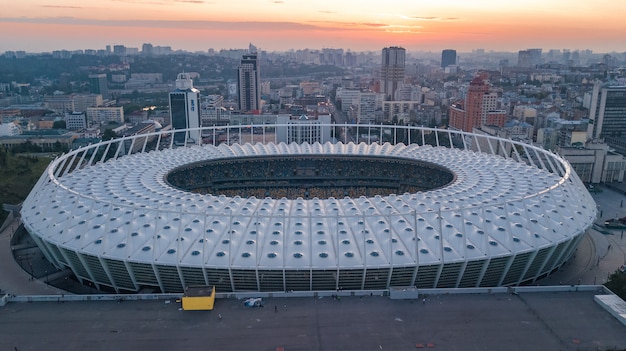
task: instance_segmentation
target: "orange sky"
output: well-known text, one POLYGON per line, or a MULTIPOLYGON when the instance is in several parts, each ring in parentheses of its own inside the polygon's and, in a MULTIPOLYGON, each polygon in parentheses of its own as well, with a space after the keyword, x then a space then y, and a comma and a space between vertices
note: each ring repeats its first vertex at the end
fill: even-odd
POLYGON ((294 0, 78 0, 0 0, 0 51, 17 50, 36 52, 64 49, 101 49, 108 45, 122 44, 131 47, 140 47, 145 42, 192 51, 205 51, 209 48, 245 48, 251 42, 265 51, 325 47, 377 51, 386 46, 399 45, 411 50, 438 50, 452 48, 462 51, 477 49, 514 51, 535 47, 550 49, 591 49, 597 52, 626 52, 626 22, 623 18, 626 8, 623 0, 568 0, 532 0, 508 2, 499 0, 443 0, 433 1, 411 0, 310 1, 294 0))

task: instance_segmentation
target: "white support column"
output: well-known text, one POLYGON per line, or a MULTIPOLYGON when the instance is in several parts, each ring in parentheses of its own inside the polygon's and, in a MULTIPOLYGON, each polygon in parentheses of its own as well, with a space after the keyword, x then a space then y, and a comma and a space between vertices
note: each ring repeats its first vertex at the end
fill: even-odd
POLYGON ((104 162, 105 159, 107 154, 108 154, 110 148, 112 144, 112 142, 108 142, 104 152, 99 162, 104 162))
MULTIPOLYGON (((131 139, 131 144, 126 154, 127 155, 131 155, 136 141, 137 140, 137 136, 136 136, 131 139)), ((121 142, 122 146, 124 142, 121 142)))
POLYGON ((75 153, 74 153, 69 163, 65 169, 63 173, 63 175, 65 175, 69 173, 71 173, 71 171, 73 168, 74 162, 76 158, 77 154, 75 153))

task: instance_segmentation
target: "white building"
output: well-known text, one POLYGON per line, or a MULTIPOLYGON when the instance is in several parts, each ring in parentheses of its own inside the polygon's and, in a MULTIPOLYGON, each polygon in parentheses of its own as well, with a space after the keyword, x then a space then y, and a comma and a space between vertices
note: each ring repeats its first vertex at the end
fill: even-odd
POLYGON ((358 123, 363 124, 373 124, 377 122, 376 115, 376 111, 381 109, 377 106, 382 106, 382 94, 371 92, 361 92, 359 102, 358 119, 358 123))
POLYGON ((383 117, 383 121, 387 122, 392 121, 395 116, 398 121, 403 120, 404 123, 408 122, 408 119, 410 111, 418 109, 420 105, 420 101, 383 101, 382 104, 383 117))
POLYGON ((341 101, 341 108, 342 112, 349 112, 351 107, 360 104, 360 99, 361 91, 358 89, 342 89, 337 89, 337 99, 341 101))
POLYGON ((609 147, 606 143, 594 141, 589 141, 582 146, 574 147, 561 147, 557 149, 558 153, 569 162, 581 180, 586 183, 615 182, 623 182, 624 178, 624 172, 626 169, 626 161, 623 155, 611 151, 609 147))
POLYGON ((103 106, 104 102, 103 98, 101 94, 85 94, 81 95, 73 95, 75 112, 85 112, 88 108, 93 107, 103 106))
POLYGON ((331 117, 330 115, 321 115, 316 118, 304 115, 298 117, 285 115, 278 115, 275 122, 279 125, 276 129, 276 138, 277 142, 284 142, 288 144, 293 142, 298 143, 307 143, 312 144, 316 142, 323 143, 327 142, 331 140, 331 117), (279 126, 286 124, 289 126, 279 126))
POLYGON ((220 125, 228 123, 230 114, 228 110, 223 106, 224 98, 220 95, 207 95, 206 100, 202 103, 201 118, 201 125, 204 126, 220 125))
POLYGON ((71 113, 66 113, 65 115, 66 129, 74 131, 84 129, 88 127, 86 115, 84 112, 73 112, 71 113))
POLYGON ((16 124, 12 123, 7 123, 3 124, 0 124, 0 136, 15 136, 20 134, 20 129, 16 124))
POLYGON ((44 103, 45 107, 49 109, 59 113, 70 112, 75 112, 75 103, 73 97, 69 95, 53 95, 51 96, 44 96, 44 103))
POLYGON ((124 114, 123 107, 92 107, 87 109, 86 113, 88 122, 90 125, 99 124, 106 124, 111 122, 120 123, 124 123, 124 114))

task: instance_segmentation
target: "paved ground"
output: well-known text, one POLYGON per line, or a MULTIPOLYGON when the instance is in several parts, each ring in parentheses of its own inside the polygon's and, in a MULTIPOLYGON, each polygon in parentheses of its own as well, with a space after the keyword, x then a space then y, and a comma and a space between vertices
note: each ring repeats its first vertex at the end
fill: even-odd
POLYGON ((593 293, 530 293, 517 295, 497 294, 432 296, 425 301, 391 300, 385 297, 313 298, 295 298, 267 299, 265 308, 246 308, 240 300, 231 299, 217 300, 215 311, 181 311, 175 300, 165 301, 46 303, 11 303, 0 310, 0 350, 138 350, 149 349, 172 350, 259 350, 275 351, 281 347, 286 351, 301 350, 411 350, 421 346, 445 350, 612 350, 626 347, 626 328, 600 308, 593 300, 593 293))
POLYGON ((0 291, 6 291, 16 295, 56 294, 64 293, 65 292, 47 284, 46 283, 45 273, 40 276, 44 279, 33 279, 31 274, 26 271, 34 271, 34 269, 29 269, 25 267, 39 267, 43 265, 50 266, 41 259, 41 255, 39 251, 28 253, 28 258, 20 256, 18 260, 14 257, 11 244, 10 244, 12 236, 18 227, 16 220, 13 224, 8 226, 4 231, 0 233, 0 291), (25 271, 16 261, 20 261, 26 269, 25 271), (28 263, 30 259, 30 266, 28 263))
MULTIPOLYGON (((626 196, 623 192, 603 187, 603 192, 592 195, 597 204, 600 216, 596 222, 603 233, 597 230, 592 230, 581 242, 574 257, 559 270, 548 277, 538 282, 540 285, 601 284, 605 283, 609 275, 616 271, 621 265, 626 264, 626 239, 625 230, 617 229, 608 229, 601 227, 606 219, 626 217, 626 196)), ((626 186, 623 186, 623 191, 626 191, 626 186)))

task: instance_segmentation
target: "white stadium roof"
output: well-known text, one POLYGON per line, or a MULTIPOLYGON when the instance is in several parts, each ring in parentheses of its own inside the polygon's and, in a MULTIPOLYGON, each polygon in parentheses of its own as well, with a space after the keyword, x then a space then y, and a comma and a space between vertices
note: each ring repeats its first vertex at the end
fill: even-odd
POLYGON ((48 169, 50 182, 39 184, 24 205, 22 216, 28 230, 50 244, 81 253, 114 260, 195 267, 267 269, 308 269, 369 268, 437 264, 511 255, 537 250, 579 235, 595 220, 595 204, 581 182, 501 156, 450 148, 399 144, 256 144, 184 147, 129 155, 77 169, 57 177, 48 169), (418 193, 356 198, 304 199, 249 198, 203 195, 174 188, 165 181, 165 176, 175 168, 194 162, 236 157, 261 157, 274 155, 335 155, 392 157, 428 161, 451 170, 457 176, 452 183, 442 188, 418 193))

